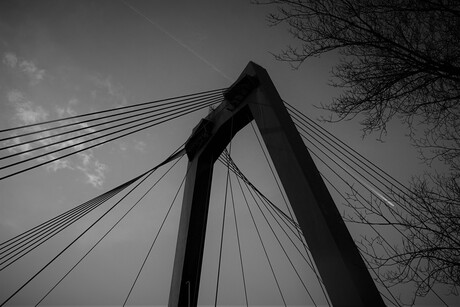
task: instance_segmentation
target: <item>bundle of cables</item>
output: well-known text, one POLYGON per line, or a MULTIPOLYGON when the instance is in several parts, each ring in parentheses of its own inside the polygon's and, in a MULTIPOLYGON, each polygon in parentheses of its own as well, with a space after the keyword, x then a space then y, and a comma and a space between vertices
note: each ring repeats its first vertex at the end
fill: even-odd
POLYGON ((0 141, 3 145, 0 149, 0 162, 0 181, 46 164, 52 163, 69 156, 135 133, 206 108, 223 101, 222 89, 218 89, 187 95, 136 104, 59 119, 17 127, 0 130, 0 141))

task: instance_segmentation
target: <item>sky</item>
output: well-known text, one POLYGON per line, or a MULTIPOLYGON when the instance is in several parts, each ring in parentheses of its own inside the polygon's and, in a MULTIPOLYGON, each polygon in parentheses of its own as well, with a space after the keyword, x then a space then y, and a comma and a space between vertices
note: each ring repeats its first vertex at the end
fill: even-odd
MULTIPOLYGON (((310 60, 294 71, 287 63, 277 62, 272 55, 294 42, 284 26, 268 27, 265 16, 274 8, 241 0, 153 1, 132 0, 115 1, 0 1, 0 129, 8 128, 154 100, 227 87, 233 83, 250 60, 267 69, 281 97, 315 120, 330 114, 314 106, 329 102, 341 92, 329 85, 331 69, 338 58, 333 54, 310 60)), ((193 129, 206 114, 206 110, 75 155, 0 182, 0 242, 5 240, 132 178, 159 163, 187 139, 193 129)), ((151 242, 185 174, 186 164, 185 157, 138 206, 43 303, 51 305, 120 305, 126 296, 151 242)), ((424 172, 399 122, 391 123, 384 142, 377 141, 378 134, 363 137, 358 120, 331 124, 321 123, 324 127, 401 181, 407 183, 411 176, 424 172)), ((178 199, 129 301, 133 305, 165 305, 167 301, 181 195, 178 199)), ((242 251, 249 250, 245 256, 251 304, 274 305, 282 304, 265 261, 240 194, 234 198, 239 205, 237 215, 241 217, 242 251)), ((226 168, 216 164, 199 301, 200 306, 214 304, 217 258, 225 190, 226 168)), ((100 237, 128 209, 127 204, 86 235, 67 253, 12 300, 11 305, 33 305, 100 237)), ((0 272, 0 300, 7 297, 95 219, 99 210, 14 265, 0 272)), ((252 129, 247 126, 232 142, 232 156, 248 177, 276 203, 281 203, 282 199, 269 172, 252 129)), ((244 305, 232 212, 227 211, 221 284, 219 290, 219 304, 244 305)), ((290 305, 312 305, 301 285, 287 268, 288 264, 271 237, 267 247, 273 249, 275 266, 290 305)), ((319 304, 327 303, 310 273, 304 276, 311 286, 319 304)), ((293 261, 307 272, 304 262, 298 257, 293 261)), ((127 201, 133 203, 140 194, 136 194, 127 201)), ((86 124, 85 131, 95 131, 86 124)))

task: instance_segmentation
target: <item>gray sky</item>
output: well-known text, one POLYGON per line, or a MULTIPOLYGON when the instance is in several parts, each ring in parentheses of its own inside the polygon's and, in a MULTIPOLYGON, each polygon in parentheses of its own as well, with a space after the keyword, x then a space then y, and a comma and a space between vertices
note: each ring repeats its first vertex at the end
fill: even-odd
MULTIPOLYGON (((338 91, 328 85, 330 69, 336 60, 332 54, 307 62, 298 70, 293 70, 285 63, 276 62, 271 54, 278 52, 292 40, 284 27, 268 27, 265 18, 271 7, 250 5, 249 1, 200 0, 196 1, 149 1, 128 0, 120 1, 0 1, 0 129, 158 99, 171 97, 229 86, 251 60, 266 68, 282 97, 312 118, 329 115, 313 106, 328 102, 338 91)), ((188 138, 192 129, 208 111, 201 111, 184 118, 108 144, 102 147, 73 156, 49 167, 42 167, 0 182, 0 241, 4 241, 133 177, 160 162, 188 138)), ((81 264, 43 303, 80 305, 122 304, 163 217, 185 173, 186 162, 184 158, 161 183, 81 264)), ((398 122, 392 123, 385 143, 377 142, 374 134, 363 139, 357 121, 324 125, 330 131, 403 182, 423 171, 398 122)), ((165 305, 167 301, 181 194, 130 298, 129 304, 165 305)), ((243 254, 248 283, 250 304, 278 305, 282 303, 240 194, 235 192, 237 211, 241 224, 243 254)), ((12 300, 11 304, 32 305, 58 280, 127 209, 134 197, 83 238, 51 267, 12 300)), ((211 305, 214 301, 226 169, 219 164, 216 169, 200 294, 200 304, 211 305)), ((98 214, 92 214, 0 274, 0 297, 2 301, 96 218, 98 214)), ((282 199, 271 178, 251 128, 247 127, 232 141, 232 156, 253 182, 276 203, 282 206, 282 199)), ((231 207, 228 207, 219 300, 221 304, 244 305, 244 297, 231 207)), ((273 256, 274 265, 289 304, 302 305, 311 303, 265 225, 261 226, 273 256)), ((314 277, 291 246, 294 263, 302 272, 319 304, 325 303, 314 277)), ((257 220, 263 225, 260 213, 257 220)))

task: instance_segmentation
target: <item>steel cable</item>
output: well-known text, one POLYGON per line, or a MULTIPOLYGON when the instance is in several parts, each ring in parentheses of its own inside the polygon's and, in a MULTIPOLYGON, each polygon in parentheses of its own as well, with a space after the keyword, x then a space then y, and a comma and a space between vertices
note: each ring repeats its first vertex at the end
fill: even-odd
POLYGON ((250 185, 253 190, 267 201, 270 205, 275 210, 280 214, 294 227, 298 229, 300 229, 300 227, 297 222, 292 219, 283 211, 274 204, 256 187, 250 182, 238 168, 234 163, 231 163, 231 160, 227 158, 225 153, 219 157, 219 160, 225 165, 229 164, 232 171, 239 176, 238 177, 240 178, 248 184, 250 185))
POLYGON ((274 271, 274 269, 269 256, 268 255, 265 245, 263 241, 258 227, 254 217, 243 189, 240 182, 239 178, 237 176, 237 181, 244 199, 251 218, 260 242, 262 246, 264 253, 270 268, 271 272, 276 284, 279 293, 283 302, 284 306, 287 306, 284 296, 280 287, 279 282, 274 271))
POLYGON ((139 182, 119 200, 106 211, 79 235, 46 264, 38 271, 13 293, 4 301, 2 303, 0 306, 3 306, 9 301, 34 279, 50 265, 69 248, 86 233, 103 218, 111 211, 122 201, 129 195, 141 184, 154 172, 159 168, 164 165, 168 163, 176 158, 176 153, 180 150, 178 149, 171 155, 169 157, 159 164, 140 175, 130 181, 134 181, 134 182, 140 179, 142 180, 139 182), (140 178, 144 177, 143 179, 140 178))
MULTIPOLYGON (((301 256, 313 272, 318 280, 323 293, 329 305, 330 305, 329 299, 322 284, 322 281, 318 273, 313 264, 313 261, 310 257, 307 247, 300 236, 287 224, 286 220, 286 216, 281 215, 278 210, 275 209, 275 207, 271 205, 267 198, 259 191, 253 188, 255 186, 250 183, 240 170, 236 171, 231 168, 232 172, 244 182, 248 190, 250 189, 254 191, 254 192, 270 214, 280 227, 301 256), (276 213, 278 216, 293 234, 303 245, 307 254, 308 260, 303 254, 286 231, 281 225, 277 218, 273 215, 272 211, 276 213)), ((221 163, 230 164, 234 165, 234 168, 238 169, 238 168, 232 159, 229 156, 227 161, 219 160, 221 163)), ((306 289, 307 293, 310 295, 309 291, 306 289)), ((296 230, 300 230, 297 227, 296 230)))
MULTIPOLYGON (((112 190, 108 191, 103 194, 96 197, 82 204, 62 213, 57 216, 38 225, 24 232, 5 241, 0 244, 0 251, 12 245, 16 242, 22 239, 32 236, 34 232, 40 231, 44 228, 48 227, 51 224, 53 224, 62 219, 63 219, 87 206, 108 194, 114 193, 117 190, 121 188, 127 184, 125 183, 121 185, 112 189, 112 190)), ((5 252, 0 252, 0 254, 3 253, 5 252)))
MULTIPOLYGON (((251 121, 251 126, 255 136, 261 149, 268 166, 283 199, 289 214, 289 217, 294 220, 292 211, 285 196, 282 189, 278 179, 269 160, 261 141, 252 122, 251 121)), ((319 282, 322 291, 327 301, 329 306, 331 306, 331 303, 328 296, 327 297, 326 291, 322 282, 314 265, 309 264, 310 268, 312 269, 316 276, 319 282)), ((304 240, 301 229, 297 228, 298 235, 297 236, 300 240, 311 263, 313 263, 309 253, 308 248, 304 240)))
MULTIPOLYGON (((185 175, 181 182, 177 191, 174 196, 165 216, 162 221, 158 230, 152 242, 148 251, 136 276, 124 301, 123 306, 124 307, 129 299, 130 296, 144 267, 147 260, 154 246, 163 227, 175 202, 180 191, 187 177, 187 176, 189 169, 188 167, 185 175)), ((151 189, 150 189, 146 192, 148 193, 151 189)), ((146 195, 145 193, 144 196, 146 195)))
MULTIPOLYGON (((323 161, 320 156, 310 149, 310 152, 318 159, 336 175, 340 179, 347 185, 351 187, 349 182, 344 179, 334 170, 333 170, 331 166, 323 161)), ((376 233, 387 245, 391 249, 396 252, 395 248, 373 227, 371 227, 376 233)), ((386 220, 388 224, 404 237, 408 239, 406 235, 390 221, 386 220)), ((434 289, 432 290, 435 295, 443 304, 447 306, 446 302, 444 301, 434 289)), ((357 190, 353 189, 353 191, 365 201, 367 201, 357 190)), ((418 272, 410 266, 409 267, 414 273, 414 274, 418 275, 418 272)), ((363 185, 371 194, 375 194, 369 188, 363 185)), ((365 219, 364 219, 369 226, 373 226, 365 219)), ((308 138, 307 138, 301 134, 304 139, 308 141, 308 138)), ((346 169, 341 168, 351 176, 346 169)), ((314 146, 321 151, 317 146, 310 142, 314 146)), ((385 219, 388 219, 384 216, 381 216, 385 219)))
POLYGON ((233 192, 231 176, 229 182, 229 183, 231 199, 232 199, 232 204, 234 220, 236 234, 238 246, 239 257, 242 274, 243 286, 244 290, 245 300, 246 306, 249 306, 246 282, 244 270, 243 260, 240 241, 239 231, 236 212, 235 205, 235 201, 233 192))
MULTIPOLYGON (((400 188, 392 183, 378 172, 367 165, 354 155, 345 148, 332 139, 326 135, 329 139, 352 156, 374 172, 406 196, 411 200, 417 202, 412 195, 409 194, 404 190, 410 191, 410 190, 395 179, 382 170, 377 166, 364 157, 364 159, 369 162, 373 166, 391 178, 397 183, 402 186, 405 190, 400 188)), ((320 142, 307 131, 308 127, 302 121, 297 114, 292 114, 296 117, 293 117, 294 120, 302 123, 302 127, 297 125, 298 128, 302 130, 306 133, 325 148, 349 167, 359 174, 362 177, 369 181, 369 180, 353 167, 332 151, 321 142, 320 142)), ((430 218, 422 211, 414 212, 412 207, 403 206, 402 203, 397 203, 401 205, 400 208, 406 212, 411 215, 420 215, 428 220, 430 218)), ((387 189, 391 191, 392 189, 368 171, 358 164, 353 160, 348 157, 347 158, 361 169, 368 174, 383 186, 387 189)), ((446 236, 447 232, 441 225, 441 231, 436 231, 441 235, 447 239, 453 241, 456 245, 460 244, 460 243, 450 236, 446 236)), ((310 131, 320 138, 336 150, 338 150, 335 146, 328 141, 324 139, 325 138, 319 134, 325 135, 317 129, 320 134, 317 133, 311 130, 310 131)), ((373 194, 380 198, 380 196, 375 193, 375 191, 370 190, 358 179, 347 171, 346 172, 367 189, 373 194)), ((378 190, 388 199, 394 200, 394 198, 390 196, 385 192, 380 189, 378 190)), ((426 221, 421 221, 421 224, 428 229, 432 229, 424 222, 426 221)), ((401 197, 401 200, 410 205, 407 199, 401 197)), ((398 216, 398 217, 402 218, 398 212, 394 211, 392 212, 398 216)), ((439 212, 439 209, 435 208, 431 209, 439 212)), ((349 148, 362 157, 359 153, 348 147, 349 148)), ((322 150, 318 148, 321 152, 327 156, 322 150)), ((346 146, 346 143, 341 142, 346 146)), ((309 141, 311 139, 305 138, 309 141)), ((332 161, 337 164, 335 160, 332 161)), ((340 143, 341 141, 336 138, 340 143)), ((302 114, 306 119, 306 116, 302 114)), ((412 229, 408 230, 412 232, 412 229)), ((329 156, 327 157, 332 160, 329 156)))
POLYGON ((297 270, 288 254, 277 235, 271 224, 268 220, 262 209, 257 201, 255 197, 249 189, 249 191, 256 205, 270 229, 275 238, 282 250, 301 283, 306 291, 310 299, 315 306, 317 306, 317 305, 311 294, 300 275, 297 270))
MULTIPOLYGON (((301 127, 298 127, 305 133, 310 137, 308 138, 301 134, 303 138, 311 144, 316 148, 324 155, 345 172, 352 178, 356 180, 362 186, 372 194, 376 196, 377 198, 381 199, 381 196, 376 193, 375 191, 364 184, 351 173, 341 165, 334 159, 331 158, 325 151, 320 148, 310 140, 313 139, 320 144, 322 144, 318 140, 307 131, 301 127)), ((362 177, 368 179, 348 163, 341 158, 336 155, 331 151, 328 151, 340 160, 362 177)), ((442 236, 444 236, 449 240, 453 240, 457 244, 455 240, 449 236, 445 235, 448 233, 441 231, 437 231, 433 229, 430 230, 435 231, 442 236)), ((394 224, 389 221, 386 217, 382 216, 390 224, 402 235, 403 235, 407 238, 394 224)), ((392 214, 397 216, 402 219, 405 219, 401 215, 397 210, 391 210, 392 214)), ((410 214, 416 214, 410 211, 404 206, 400 206, 403 210, 410 214)), ((415 236, 418 237, 418 234, 413 232, 415 231, 411 228, 407 229, 415 236)), ((380 190, 383 195, 389 199, 392 199, 386 193, 380 190)), ((422 220, 422 224, 427 228, 430 228, 425 224, 422 220)), ((325 165, 327 164, 323 161, 322 161, 325 165)), ((328 150, 327 148, 324 149, 328 150)))
POLYGON ((171 98, 167 98, 153 101, 135 104, 121 107, 103 110, 84 114, 73 116, 68 117, 60 119, 51 120, 38 123, 30 124, 22 126, 9 128, 0 130, 0 133, 8 132, 10 131, 23 129, 41 125, 53 123, 68 120, 80 118, 110 112, 123 110, 140 106, 172 100, 190 97, 203 94, 216 92, 225 90, 225 88, 221 88, 223 89, 218 89, 212 90, 191 94, 184 95, 171 98))
POLYGON ((135 178, 116 187, 111 190, 67 211, 8 240, 2 243, 0 260, 3 260, 0 264, 1 268, 0 271, 4 269, 18 260, 53 237, 57 234, 89 213, 123 190, 139 178, 135 178), (9 261, 10 263, 3 265, 9 261), (2 259, 9 257, 5 260, 2 259))
MULTIPOLYGON (((214 305, 215 307, 217 304, 219 287, 220 277, 221 262, 223 246, 225 223, 226 214, 227 200, 228 185, 230 176, 230 169, 231 168, 227 167, 226 182, 224 198, 224 206, 223 211, 222 224, 220 240, 219 256, 218 261, 218 268, 216 286, 214 305)), ((231 153, 232 141, 231 141, 233 137, 233 118, 232 116, 231 121, 230 137, 229 148, 229 154, 231 153)), ((226 148, 225 151, 227 152, 226 148)))
MULTIPOLYGON (((100 142, 96 144, 91 145, 85 148, 76 150, 75 151, 61 156, 56 158, 51 159, 45 162, 37 164, 4 176, 0 177, 0 181, 1 180, 17 175, 30 170, 53 162, 58 160, 88 149, 93 148, 128 135, 144 130, 163 123, 191 113, 202 109, 222 101, 215 101, 217 102, 212 102, 201 105, 192 109, 182 110, 182 112, 178 112, 173 114, 170 114, 171 118, 163 119, 168 116, 162 117, 163 120, 135 130, 128 132, 122 134, 117 136, 100 142)), ((150 121, 132 126, 129 129, 150 123, 160 119, 155 119, 150 121)), ((124 130, 117 131, 100 137, 105 137, 112 134, 127 130, 126 129, 122 129, 124 130)), ((73 146, 77 146, 79 144, 73 144, 73 146)), ((48 156, 50 153, 47 153, 48 156)))
POLYGON ((77 267, 98 245, 125 217, 129 214, 156 185, 163 179, 180 160, 182 158, 179 158, 145 193, 119 218, 115 224, 111 226, 99 240, 95 243, 93 245, 62 277, 56 282, 53 286, 34 306, 38 306, 57 286, 77 267))
MULTIPOLYGON (((90 120, 101 120, 107 117, 110 117, 124 115, 128 113, 143 111, 149 109, 158 108, 158 109, 128 116, 87 126, 83 125, 90 121, 77 123, 81 128, 76 129, 33 139, 29 141, 1 147, 0 150, 10 149, 16 147, 28 145, 32 143, 62 136, 63 135, 78 132, 84 130, 93 129, 98 126, 110 124, 116 122, 121 121, 156 112, 165 110, 176 107, 185 105, 188 106, 195 105, 191 102, 204 102, 216 98, 221 97, 221 93, 210 95, 208 95, 204 98, 199 98, 188 100, 186 102, 175 104, 177 102, 169 103, 167 107, 157 108, 166 104, 150 106, 150 107, 133 110, 122 113, 114 114, 104 117, 95 118, 90 120)), ((45 145, 33 148, 29 150, 22 151, 12 154, 6 156, 0 157, 1 160, 34 151, 68 141, 70 139, 66 139, 57 142, 45 144, 45 145)), ((60 129, 69 125, 59 126, 60 127, 46 129, 21 135, 15 135, 1 140, 17 138, 32 134, 40 134, 55 129, 60 129)), ((135 122, 134 120, 120 125, 103 129, 80 135, 75 138, 83 137, 124 125, 135 122)), ((137 119, 137 121, 152 117, 150 115, 149 117, 137 119)), ((177 108, 171 111, 179 110, 177 108)), ((157 114, 165 114, 166 112, 157 114)), ((76 125, 72 123, 71 125, 76 125)))
POLYGON ((2 251, 0 259, 0 271, 1 271, 15 262, 56 235, 101 205, 126 188, 130 184, 126 184, 122 189, 120 189, 115 193, 108 194, 92 203, 86 210, 81 212, 77 215, 66 218, 52 225, 42 229, 38 232, 10 247, 9 249, 2 251))
MULTIPOLYGON (((97 136, 97 137, 68 145, 68 146, 56 149, 50 152, 46 152, 23 160, 0 167, 0 171, 1 170, 12 167, 16 165, 20 164, 49 155, 74 147, 74 148, 84 144, 89 143, 95 140, 103 138, 116 133, 137 127, 144 124, 149 123, 155 120, 161 119, 170 115, 169 113, 173 111, 177 111, 190 110, 196 107, 203 106, 203 104, 216 103, 214 102, 221 101, 217 98, 207 100, 192 104, 185 108, 174 109, 166 112, 161 112, 157 114, 138 119, 133 120, 128 122, 119 124, 111 127, 107 127, 103 129, 85 134, 58 141, 27 150, 12 154, 4 157, 0 159, 7 158, 19 155, 23 155, 33 151, 45 148, 49 148, 55 145, 83 138, 87 136, 99 133, 103 131, 109 130, 130 124, 139 123, 130 127, 126 127, 116 131, 106 134, 97 136), (148 120, 148 121, 141 123, 138 122, 144 120, 148 120), (159 115, 165 115, 158 118, 155 117, 159 115)), ((172 113, 173 115, 178 113, 172 113)))

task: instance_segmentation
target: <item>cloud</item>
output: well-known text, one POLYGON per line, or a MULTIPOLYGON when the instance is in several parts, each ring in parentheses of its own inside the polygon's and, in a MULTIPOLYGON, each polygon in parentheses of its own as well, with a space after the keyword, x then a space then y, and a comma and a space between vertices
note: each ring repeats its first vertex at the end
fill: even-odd
POLYGON ((128 148, 127 147, 126 143, 122 142, 119 142, 119 147, 121 151, 127 151, 128 148))
MULTIPOLYGON (((93 75, 89 77, 89 78, 92 83, 98 88, 103 90, 107 96, 108 93, 110 100, 114 101, 118 106, 122 106, 127 104, 127 99, 123 91, 122 87, 115 84, 111 81, 110 76, 104 77, 97 75, 93 75)), ((97 95, 94 90, 92 93, 93 99, 97 95)))
POLYGON ((29 80, 31 85, 35 85, 44 79, 45 74, 45 70, 38 68, 36 64, 32 61, 20 58, 15 54, 11 52, 6 52, 3 56, 2 62, 8 67, 17 71, 27 76, 29 80))
POLYGON ((21 92, 17 90, 10 90, 7 94, 7 98, 9 102, 14 104, 15 103, 21 103, 25 101, 25 95, 21 92))
POLYGON ((30 101, 28 101, 23 93, 17 90, 12 90, 7 93, 7 98, 10 103, 12 103, 16 111, 15 115, 23 125, 33 124, 44 121, 48 118, 49 113, 42 107, 37 105, 30 101))
MULTIPOLYGON (((20 138, 18 137, 11 139, 10 142, 4 142, 5 145, 18 145, 19 146, 9 148, 8 150, 9 152, 14 154, 15 153, 28 151, 28 150, 32 149, 32 147, 30 143, 27 143, 19 145, 21 142, 20 138)), ((20 155, 21 158, 25 158, 31 154, 29 153, 25 153, 20 155)), ((10 135, 13 136, 15 135, 10 135)))
POLYGON ((37 84, 43 79, 45 74, 45 70, 43 69, 38 69, 36 65, 33 62, 24 60, 19 63, 19 68, 28 76, 31 81, 31 84, 35 85, 36 84, 37 84))
MULTIPOLYGON (((15 111, 14 115, 12 117, 16 126, 22 126, 32 124, 36 124, 48 119, 49 113, 41 106, 34 103, 26 98, 24 93, 18 90, 10 90, 7 94, 7 101, 11 104, 15 111)), ((19 156, 23 158, 30 156, 34 154, 26 151, 31 150, 38 145, 47 145, 52 142, 52 138, 38 141, 39 142, 33 142, 26 138, 16 137, 15 132, 9 135, 14 138, 4 142, 3 145, 8 146, 16 146, 7 149, 9 152, 14 154, 20 152, 25 152, 19 156)), ((42 129, 41 125, 25 128, 21 133, 38 132, 42 129)), ((35 138, 39 138, 49 136, 51 132, 41 132, 36 135, 35 138)))
POLYGON ((63 118, 66 112, 66 109, 62 107, 58 106, 55 107, 55 112, 57 113, 58 117, 59 118, 63 118))
MULTIPOLYGON (((97 159, 92 150, 86 148, 106 139, 102 137, 94 142, 88 140, 100 135, 95 127, 91 127, 91 123, 79 122, 75 119, 69 119, 64 122, 76 124, 66 129, 71 130, 80 129, 82 130, 59 136, 53 136, 55 132, 41 131, 52 126, 39 124, 49 119, 73 117, 79 114, 78 109, 81 101, 74 97, 85 98, 84 94, 79 96, 82 89, 73 90, 68 100, 62 104, 54 105, 41 104, 28 98, 26 90, 11 89, 5 92, 6 100, 15 111, 11 118, 15 126, 36 125, 31 127, 23 127, 21 133, 35 132, 34 137, 9 134, 12 138, 1 143, 5 146, 14 146, 7 149, 9 153, 18 154, 17 159, 33 158, 37 163, 41 163, 56 160, 46 165, 45 169, 49 172, 56 172, 64 170, 75 172, 85 178, 85 182, 96 188, 103 187, 109 167, 97 159), (62 154, 85 150, 74 155, 61 159, 62 154), (52 153, 60 149, 64 149, 63 151, 52 153), (38 147, 44 147, 34 152, 38 147), (63 143, 53 144, 60 141, 63 143), (39 158, 35 157, 44 154, 39 158), (89 133, 93 134, 84 136, 89 133), (36 140, 42 138, 47 139, 36 140)), ((0 53, 0 67, 6 68, 11 76, 22 82, 25 80, 30 85, 36 85, 47 78, 51 81, 62 80, 63 86, 79 84, 81 82, 73 82, 65 78, 51 78, 45 70, 38 66, 36 62, 23 58, 12 52, 0 53)), ((98 100, 110 102, 114 105, 122 105, 127 103, 122 87, 113 82, 110 77, 84 73, 84 80, 89 87, 87 93, 94 89, 98 100)), ((136 149, 142 151, 146 144, 138 143, 136 149)), ((59 130, 63 132, 67 130, 59 130)))
POLYGON ((96 132, 96 129, 91 127, 90 126, 88 123, 84 122, 80 123, 77 125, 82 128, 86 128, 84 130, 90 133, 95 132, 96 132))
POLYGON ((4 53, 3 62, 5 65, 11 68, 15 68, 17 66, 18 60, 17 56, 13 53, 9 52, 8 53, 4 53))
POLYGON ((79 153, 79 155, 82 161, 84 167, 88 167, 88 166, 90 162, 92 157, 92 152, 91 154, 88 150, 88 153, 83 152, 79 153))
MULTIPOLYGON (((45 126, 40 125, 24 128, 23 133, 36 132, 34 139, 49 138, 33 142, 27 137, 21 137, 11 134, 13 138, 2 143, 6 146, 18 145, 7 149, 11 153, 22 153, 19 158, 26 158, 41 154, 47 154, 35 160, 39 163, 47 162, 56 159, 56 160, 46 165, 46 170, 55 172, 65 169, 82 172, 86 179, 86 182, 96 188, 101 188, 105 180, 105 174, 109 167, 95 158, 92 150, 88 150, 80 152, 76 156, 63 159, 58 159, 61 154, 61 152, 53 153, 53 151, 64 148, 72 148, 76 151, 85 149, 91 142, 86 142, 82 144, 78 144, 88 139, 83 135, 87 133, 97 132, 98 131, 87 123, 78 123, 77 127, 83 128, 82 130, 69 134, 53 137, 51 137, 54 134, 49 131, 40 132, 45 126), (46 146, 38 152, 26 152, 40 146, 46 146), (52 145, 51 144, 62 140, 64 142, 52 145)), ((16 90, 12 90, 7 93, 8 102, 12 104, 15 110, 14 118, 18 121, 19 125, 37 124, 48 119, 49 113, 45 108, 33 102, 28 100, 23 92, 16 90)), ((66 107, 56 107, 54 111, 58 117, 77 115, 77 112, 71 107, 79 102, 77 99, 71 99, 66 107)), ((68 128, 74 130, 75 126, 68 128)), ((66 149, 67 152, 72 149, 66 149)))
POLYGON ((145 152, 146 143, 142 141, 134 140, 135 145, 134 148, 139 151, 143 153, 145 152))
POLYGON ((92 150, 87 150, 89 151, 77 153, 81 160, 81 164, 77 168, 85 174, 87 180, 86 182, 92 185, 96 188, 100 188, 103 184, 105 179, 105 173, 108 169, 107 165, 100 162, 94 158, 92 150))
POLYGON ((16 114, 21 121, 25 124, 33 124, 41 122, 46 120, 48 116, 48 113, 40 106, 34 106, 31 102, 27 102, 22 104, 17 107, 17 114, 16 114))
POLYGON ((67 159, 59 159, 47 165, 47 169, 55 172, 60 169, 66 169, 66 168, 71 170, 75 169, 71 166, 71 162, 67 159))
MULTIPOLYGON (((77 170, 81 172, 85 176, 86 180, 85 182, 96 188, 100 188, 103 186, 105 179, 105 175, 108 170, 108 166, 95 158, 92 150, 90 148, 89 150, 77 153, 77 158, 73 158, 59 159, 50 163, 46 166, 47 170, 55 172, 62 169, 77 170)), ((58 158, 58 154, 51 153, 36 160, 41 163, 58 158)), ((75 142, 69 141, 58 145, 60 145, 59 147, 71 146, 75 142)), ((79 146, 75 146, 74 149, 84 149, 79 146)))
POLYGON ((63 107, 61 106, 57 106, 55 107, 55 111, 57 114, 59 118, 75 116, 79 114, 74 110, 73 106, 74 106, 79 104, 79 100, 75 98, 73 98, 68 101, 67 106, 63 107))
POLYGON ((74 106, 79 104, 79 100, 75 98, 73 98, 68 101, 68 104, 66 108, 66 113, 70 116, 76 116, 77 114, 73 107, 74 106))
MULTIPOLYGON (((105 174, 108 170, 108 166, 95 158, 92 150, 86 150, 88 151, 81 152, 77 154, 77 159, 59 159, 50 163, 46 167, 48 171, 56 172, 61 169, 78 170, 85 176, 86 180, 85 182, 91 185, 96 188, 100 188, 103 186, 105 179, 105 174)), ((44 162, 49 161, 58 157, 58 155, 54 154, 50 154, 46 156, 39 158, 37 162, 44 162)))

